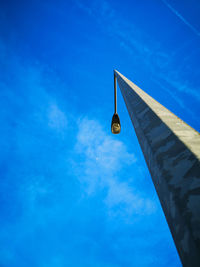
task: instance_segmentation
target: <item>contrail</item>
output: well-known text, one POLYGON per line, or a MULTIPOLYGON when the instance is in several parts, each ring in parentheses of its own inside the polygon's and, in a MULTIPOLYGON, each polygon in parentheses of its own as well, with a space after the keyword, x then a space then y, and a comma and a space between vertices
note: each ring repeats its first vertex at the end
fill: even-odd
POLYGON ((200 32, 192 25, 177 11, 165 0, 162 0, 162 1, 171 11, 185 23, 193 32, 199 36, 200 36, 200 32))

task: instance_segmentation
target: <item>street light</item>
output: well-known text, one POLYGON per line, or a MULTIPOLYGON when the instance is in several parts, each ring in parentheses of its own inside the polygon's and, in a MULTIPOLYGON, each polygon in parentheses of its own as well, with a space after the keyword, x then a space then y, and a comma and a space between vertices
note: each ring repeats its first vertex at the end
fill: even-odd
POLYGON ((111 127, 111 132, 114 134, 119 134, 121 130, 121 126, 119 116, 117 113, 117 82, 116 77, 114 72, 114 114, 112 118, 111 127))

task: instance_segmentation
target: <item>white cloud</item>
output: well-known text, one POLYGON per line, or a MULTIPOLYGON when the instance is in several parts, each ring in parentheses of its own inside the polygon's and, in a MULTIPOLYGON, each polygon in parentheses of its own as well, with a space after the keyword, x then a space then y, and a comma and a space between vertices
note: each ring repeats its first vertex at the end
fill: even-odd
POLYGON ((175 9, 166 1, 164 0, 161 1, 175 14, 178 18, 180 18, 181 21, 186 25, 198 36, 200 36, 200 32, 190 23, 175 9))
POLYGON ((84 119, 80 120, 78 127, 79 127, 77 138, 76 150, 80 152, 84 152, 87 159, 93 162, 104 171, 111 173, 114 171, 118 171, 124 163, 129 164, 133 164, 136 160, 134 154, 128 152, 125 145, 120 141, 116 140, 104 132, 101 126, 97 121, 84 118, 84 119))
POLYGON ((124 204, 123 209, 127 212, 125 213, 129 215, 134 214, 149 214, 153 213, 156 209, 156 205, 152 199, 141 197, 141 196, 137 191, 137 190, 129 186, 128 183, 122 182, 117 181, 113 179, 112 179, 110 180, 109 181, 109 189, 107 197, 105 201, 108 206, 108 207, 112 208, 118 205, 119 211, 115 211, 116 214, 121 213, 120 207, 120 204, 124 204))
MULTIPOLYGON (((172 75, 168 74, 170 75, 163 77, 163 79, 169 83, 174 89, 175 87, 177 91, 183 92, 187 94, 188 94, 193 97, 199 101, 200 101, 200 95, 197 89, 196 90, 189 85, 187 81, 181 82, 180 79, 176 78, 173 78, 172 75)), ((174 74, 176 74, 176 76, 178 76, 178 72, 174 74)))
POLYGON ((49 108, 48 115, 48 123, 49 127, 55 129, 59 131, 61 131, 66 128, 67 124, 67 119, 65 113, 59 108, 57 104, 51 104, 49 108))
POLYGON ((148 198, 142 197, 132 185, 128 182, 129 173, 126 177, 121 177, 121 171, 129 165, 135 165, 136 161, 136 156, 132 153, 128 152, 126 145, 122 142, 117 140, 106 133, 102 128, 99 122, 85 118, 80 120, 78 125, 79 129, 77 137, 76 151, 82 155, 84 159, 80 168, 79 178, 80 182, 84 184, 85 191, 89 196, 94 195, 101 190, 106 192, 104 201, 109 211, 109 214, 117 214, 112 212, 118 207, 117 213, 121 213, 121 207, 126 215, 147 213, 146 214, 154 212, 156 208, 154 201, 148 198))

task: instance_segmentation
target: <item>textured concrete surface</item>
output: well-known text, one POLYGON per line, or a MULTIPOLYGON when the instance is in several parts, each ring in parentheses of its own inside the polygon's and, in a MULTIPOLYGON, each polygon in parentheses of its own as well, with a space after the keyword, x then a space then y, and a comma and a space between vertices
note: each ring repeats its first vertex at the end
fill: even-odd
POLYGON ((147 94, 116 70, 115 74, 129 113, 147 164, 161 204, 171 232, 177 249, 183 265, 187 267, 200 267, 200 134, 167 109, 147 94))

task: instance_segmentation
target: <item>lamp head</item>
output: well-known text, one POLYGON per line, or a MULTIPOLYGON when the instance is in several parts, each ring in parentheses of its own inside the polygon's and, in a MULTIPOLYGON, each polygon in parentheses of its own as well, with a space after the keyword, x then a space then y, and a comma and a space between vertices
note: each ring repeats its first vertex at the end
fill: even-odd
POLYGON ((121 126, 119 117, 117 113, 114 113, 113 118, 112 116, 111 130, 113 134, 119 134, 121 130, 121 126))

